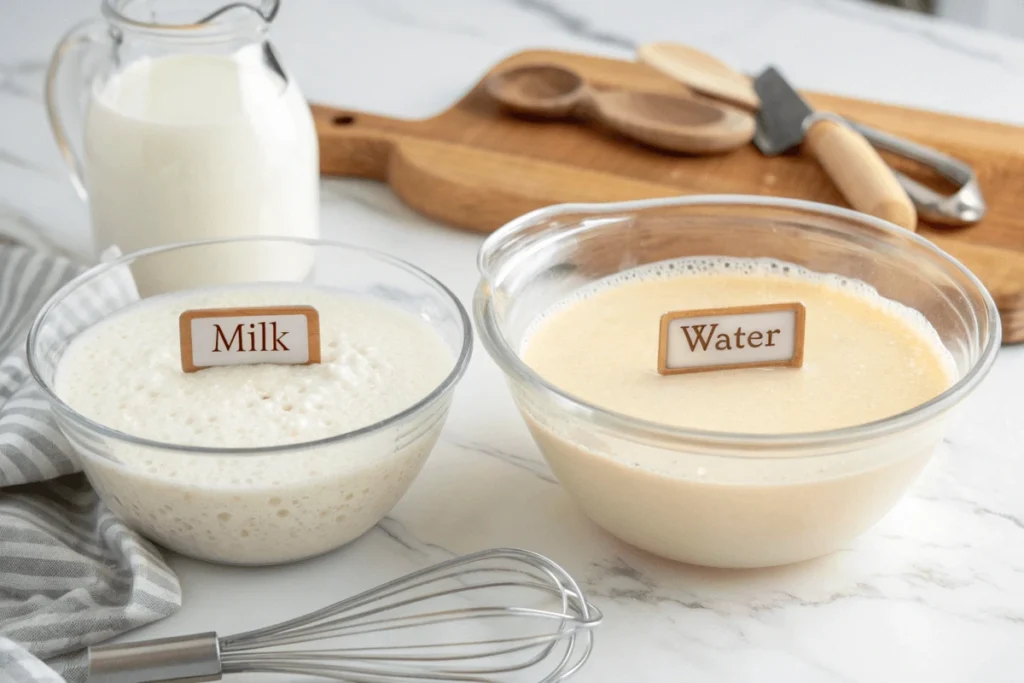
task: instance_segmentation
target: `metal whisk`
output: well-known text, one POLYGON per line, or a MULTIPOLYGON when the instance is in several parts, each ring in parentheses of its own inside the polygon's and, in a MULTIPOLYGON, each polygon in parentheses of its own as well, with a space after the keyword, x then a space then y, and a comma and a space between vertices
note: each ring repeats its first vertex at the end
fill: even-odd
POLYGON ((424 681, 462 681, 484 683, 523 681, 547 683, 566 679, 586 662, 594 644, 591 630, 602 621, 600 612, 589 604, 576 582, 556 563, 536 553, 518 549, 494 549, 452 559, 405 576, 312 613, 272 626, 224 638, 210 633, 90 648, 88 683, 198 682, 219 680, 224 674, 253 672, 307 675, 355 683, 386 683, 424 681))

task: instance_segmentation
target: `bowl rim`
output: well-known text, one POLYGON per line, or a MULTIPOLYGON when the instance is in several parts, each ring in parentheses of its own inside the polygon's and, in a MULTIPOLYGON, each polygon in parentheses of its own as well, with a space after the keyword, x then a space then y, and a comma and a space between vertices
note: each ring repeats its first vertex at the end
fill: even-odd
POLYGON ((474 316, 484 348, 511 380, 539 388, 569 407, 576 416, 585 416, 598 426, 647 439, 657 439, 716 449, 711 455, 738 459, 774 457, 764 451, 790 451, 775 457, 788 459, 823 457, 835 453, 830 447, 870 440, 911 429, 952 408, 975 389, 991 368, 1001 344, 1001 323, 997 307, 988 290, 974 274, 955 258, 916 233, 878 218, 842 207, 806 200, 736 194, 686 196, 601 203, 565 203, 537 209, 510 221, 489 236, 478 251, 478 267, 481 277, 474 298, 474 316), (637 212, 652 208, 702 205, 782 208, 828 216, 866 225, 910 241, 960 272, 981 297, 989 328, 976 360, 963 376, 936 397, 903 412, 866 423, 825 430, 774 434, 714 431, 670 426, 597 406, 553 385, 529 367, 509 345, 494 319, 489 276, 485 261, 488 252, 520 230, 559 215, 588 213, 595 217, 612 213, 637 212), (751 450, 757 453, 722 453, 718 449, 751 450), (813 449, 818 452, 792 454, 805 449, 813 449))
POLYGON ((177 242, 138 250, 92 266, 66 283, 50 296, 36 315, 30 328, 26 342, 27 365, 34 380, 39 384, 53 408, 60 410, 84 427, 103 436, 142 447, 195 455, 245 457, 307 450, 340 443, 367 435, 395 424, 426 408, 452 390, 464 374, 472 355, 473 331, 469 315, 457 296, 439 280, 424 270, 404 260, 381 251, 335 240, 266 235, 258 235, 177 242), (118 266, 130 263, 139 258, 159 253, 210 245, 241 242, 287 242, 315 247, 333 247, 388 263, 417 277, 433 287, 455 307, 463 329, 460 350, 448 375, 428 394, 401 411, 358 429, 314 440, 268 446, 246 447, 217 447, 177 444, 138 436, 107 426, 83 415, 58 396, 51 382, 45 381, 41 375, 33 347, 43 321, 56 305, 86 282, 94 279, 118 266))

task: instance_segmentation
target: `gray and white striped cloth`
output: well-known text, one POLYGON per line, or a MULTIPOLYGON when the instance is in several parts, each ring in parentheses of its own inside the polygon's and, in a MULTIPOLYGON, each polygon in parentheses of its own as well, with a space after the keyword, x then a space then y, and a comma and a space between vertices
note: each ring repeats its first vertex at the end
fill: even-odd
POLYGON ((170 615, 181 605, 181 592, 177 578, 164 562, 156 548, 128 528, 104 507, 79 470, 70 447, 50 414, 45 396, 29 374, 25 354, 26 334, 34 316, 49 296, 81 269, 64 258, 13 245, 0 245, 0 682, 24 683, 77 682, 86 680, 84 647, 170 615))

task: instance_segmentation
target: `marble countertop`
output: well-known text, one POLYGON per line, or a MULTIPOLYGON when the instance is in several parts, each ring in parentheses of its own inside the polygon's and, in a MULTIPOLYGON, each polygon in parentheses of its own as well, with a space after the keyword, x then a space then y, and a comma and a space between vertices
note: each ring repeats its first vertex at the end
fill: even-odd
MULTIPOLYGON (((577 576, 606 615, 593 657, 578 679, 597 682, 758 681, 872 683, 899 681, 1014 683, 1024 679, 1024 420, 1020 420, 1024 348, 1004 349, 987 381, 968 402, 957 426, 906 499, 872 531, 833 556, 789 567, 758 571, 717 571, 672 564, 627 547, 588 522, 554 481, 518 416, 491 359, 478 347, 442 438, 418 481, 389 517, 358 541, 325 557, 280 568, 239 569, 171 558, 182 580, 186 602, 178 614, 131 637, 156 636, 214 629, 225 634, 289 617, 455 553, 495 546, 522 546, 551 556, 577 576)), ((295 0, 285 2, 273 34, 286 64, 311 99, 398 116, 424 116, 443 109, 469 87, 490 63, 518 49, 545 45, 626 57, 640 41, 672 39, 712 51, 737 67, 753 71, 771 59, 801 86, 1024 124, 1024 42, 842 0, 431 0, 295 0)), ((69 24, 98 13, 98 0, 0 1, 0 230, 45 237, 78 254, 90 251, 86 212, 71 189, 46 125, 40 87, 51 47, 69 24)), ((477 279, 473 259, 481 237, 446 228, 419 217, 375 183, 332 179, 323 181, 323 234, 377 248, 416 263, 441 278, 468 304, 477 279)))

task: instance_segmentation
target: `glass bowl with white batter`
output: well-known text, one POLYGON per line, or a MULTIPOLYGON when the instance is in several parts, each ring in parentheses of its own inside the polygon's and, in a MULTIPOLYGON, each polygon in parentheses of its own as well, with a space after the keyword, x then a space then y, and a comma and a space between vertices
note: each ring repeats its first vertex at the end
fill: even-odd
POLYGON ((1000 344, 999 314, 987 290, 965 267, 921 237, 880 220, 841 208, 795 200, 731 195, 556 206, 529 213, 498 230, 481 247, 474 317, 482 343, 504 372, 515 401, 531 433, 562 485, 591 519, 626 542, 671 559, 715 567, 762 567, 801 561, 840 549, 883 517, 907 490, 943 437, 953 408, 974 390, 990 368, 1000 344), (747 368, 669 376, 658 374, 659 316, 666 312, 794 301, 805 304, 807 322, 803 368, 747 368))
POLYGON ((466 310, 444 285, 414 266, 384 254, 329 241, 297 238, 251 237, 171 245, 140 251, 93 267, 59 290, 42 309, 29 332, 29 368, 47 395, 59 425, 73 447, 88 478, 109 508, 136 529, 169 549, 204 560, 243 565, 282 563, 321 554, 355 539, 378 522, 406 492, 439 437, 456 386, 468 363, 473 338, 466 310), (249 364, 182 372, 178 334, 179 314, 186 309, 312 304, 320 316, 321 363, 306 365, 249 364))

